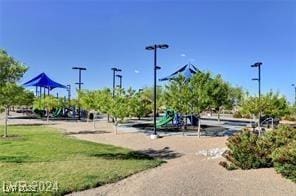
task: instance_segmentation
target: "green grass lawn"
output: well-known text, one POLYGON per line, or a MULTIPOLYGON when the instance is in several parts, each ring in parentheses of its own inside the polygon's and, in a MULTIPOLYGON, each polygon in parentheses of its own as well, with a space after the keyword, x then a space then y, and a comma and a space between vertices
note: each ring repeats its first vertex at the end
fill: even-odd
MULTIPOLYGON (((40 126, 10 126, 9 131, 10 137, 0 139, 0 174, 1 188, 5 183, 5 187, 10 181, 12 184, 19 181, 23 181, 31 185, 38 185, 39 191, 42 190, 41 194, 47 194, 43 187, 39 187, 45 183, 45 188, 49 191, 56 188, 54 183, 58 182, 58 190, 53 193, 60 195, 71 192, 90 188, 117 181, 123 178, 140 171, 160 165, 163 162, 127 149, 110 145, 100 144, 80 140, 66 136, 51 128, 40 126)), ((1 196, 4 190, 0 190, 1 196)), ((0 126, 0 131, 4 128, 0 126)), ((51 195, 52 191, 47 193, 51 195)))

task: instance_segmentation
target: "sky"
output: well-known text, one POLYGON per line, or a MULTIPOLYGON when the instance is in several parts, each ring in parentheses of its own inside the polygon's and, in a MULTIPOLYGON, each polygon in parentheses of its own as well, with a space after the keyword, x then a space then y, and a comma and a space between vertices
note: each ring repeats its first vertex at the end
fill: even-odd
MULTIPOLYGON (((224 79, 233 85, 242 87, 256 96, 257 90, 257 82, 250 80, 257 76, 257 70, 249 66, 258 61, 262 62, 262 91, 267 92, 271 90, 278 91, 292 101, 294 100, 294 90, 290 84, 296 83, 296 1, 262 1, 258 0, 240 1, 230 0, 200 1, 176 0, 172 1, 140 0, 96 0, 0 0, 0 47, 6 50, 9 54, 30 67, 21 82, 25 82, 43 71, 54 80, 63 84, 71 84, 73 88, 78 79, 78 72, 70 68, 74 66, 82 66, 88 69, 82 73, 83 89, 96 89, 104 87, 112 87, 112 74, 111 67, 122 68, 123 86, 137 89, 153 85, 153 52, 145 50, 146 46, 153 44, 169 44, 168 49, 158 51, 158 65, 162 67, 158 72, 158 78, 167 76, 182 66, 190 62, 203 71, 209 71, 214 74, 221 74, 224 79)), ((61 95, 66 95, 65 89, 54 90, 61 95)))

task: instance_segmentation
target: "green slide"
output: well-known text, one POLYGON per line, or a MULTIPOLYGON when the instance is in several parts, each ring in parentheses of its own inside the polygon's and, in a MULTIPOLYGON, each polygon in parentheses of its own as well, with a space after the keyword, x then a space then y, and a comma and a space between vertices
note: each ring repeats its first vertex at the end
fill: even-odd
POLYGON ((173 121, 175 113, 173 110, 167 110, 164 116, 158 121, 156 125, 158 129, 159 128, 160 128, 164 126, 173 121))
POLYGON ((53 117, 59 117, 62 113, 62 108, 57 109, 53 114, 53 117))

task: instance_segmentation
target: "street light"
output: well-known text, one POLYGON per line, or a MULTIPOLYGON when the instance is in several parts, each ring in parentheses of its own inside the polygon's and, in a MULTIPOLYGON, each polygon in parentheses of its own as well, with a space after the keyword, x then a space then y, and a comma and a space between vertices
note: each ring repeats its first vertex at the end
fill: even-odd
POLYGON ((71 96, 71 85, 69 85, 71 84, 67 85, 68 99, 69 104, 70 104, 71 96))
POLYGON ((118 68, 113 67, 113 68, 110 69, 113 71, 113 88, 112 97, 116 96, 115 95, 115 80, 116 72, 121 72, 122 70, 118 68))
POLYGON ((260 123, 261 119, 261 67, 262 63, 260 62, 256 62, 255 64, 251 65, 251 67, 256 68, 258 68, 258 77, 256 78, 254 78, 251 80, 258 81, 258 89, 259 105, 259 117, 258 122, 259 132, 259 136, 261 131, 260 130, 261 123, 260 125, 261 121, 260 123))
POLYGON ((295 92, 294 99, 295 99, 294 104, 296 107, 296 85, 294 84, 291 85, 294 87, 294 94, 295 92))
POLYGON ((119 86, 119 88, 122 88, 122 75, 117 74, 116 77, 118 77, 120 81, 119 86))
MULTIPOLYGON (((110 69, 113 71, 113 85, 112 96, 114 99, 115 93, 115 78, 116 72, 121 72, 122 70, 118 68, 114 67, 110 69)), ((108 117, 108 123, 109 121, 109 113, 108 115, 107 119, 108 117)), ((112 122, 114 122, 114 118, 112 118, 112 122)))
POLYGON ((156 44, 154 45, 153 45, 145 47, 146 50, 153 50, 154 52, 154 97, 153 95, 154 103, 153 119, 154 123, 154 134, 150 136, 152 137, 150 138, 156 138, 157 136, 156 118, 156 93, 157 77, 157 70, 161 68, 158 66, 157 65, 157 48, 162 49, 167 49, 169 46, 166 44, 156 44))
MULTIPOLYGON (((78 70, 79 72, 79 82, 74 84, 78 84, 79 93, 81 91, 81 86, 83 83, 81 81, 81 71, 85 71, 87 69, 83 67, 72 67, 73 70, 78 70)), ((81 110, 79 100, 80 102, 79 94, 78 95, 78 118, 80 121, 81 117, 81 110)))

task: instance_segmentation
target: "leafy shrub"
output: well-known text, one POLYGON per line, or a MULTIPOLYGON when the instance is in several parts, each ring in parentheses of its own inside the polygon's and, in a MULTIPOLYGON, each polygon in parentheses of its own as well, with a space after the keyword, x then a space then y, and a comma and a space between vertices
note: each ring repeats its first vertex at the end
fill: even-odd
MULTIPOLYGON (((268 132, 264 135, 260 137, 253 133, 247 130, 244 130, 240 133, 229 138, 226 145, 229 149, 224 153, 224 157, 235 166, 244 169, 259 168, 268 167, 272 167, 274 163, 272 153, 278 149, 283 147, 284 148, 289 144, 296 140, 296 129, 287 126, 283 126, 278 129, 268 132)), ((231 165, 220 163, 223 167, 229 168, 231 165)))
POLYGON ((250 119, 253 117, 249 114, 243 114, 239 111, 237 111, 233 114, 233 118, 245 118, 250 119))
POLYGON ((278 129, 268 132, 262 137, 262 140, 266 140, 270 143, 270 147, 274 150, 277 148, 281 147, 293 142, 294 141, 296 141, 296 129, 292 127, 288 126, 280 126, 278 129))
POLYGON ((272 158, 274 163, 275 170, 280 173, 284 176, 290 179, 295 182, 296 182, 296 141, 295 141, 291 143, 290 143, 286 146, 284 146, 275 150, 272 154, 272 158))
MULTIPOLYGON (((247 169, 264 167, 269 166, 268 162, 266 159, 266 154, 263 154, 260 150, 257 143, 258 141, 258 135, 255 134, 250 131, 246 130, 243 130, 242 132, 229 138, 228 139, 227 144, 226 144, 229 149, 224 153, 224 157, 233 164, 238 167, 242 169, 247 169)), ((227 168, 229 167, 228 165, 227 168)))
POLYGON ((296 121, 296 116, 294 115, 287 115, 283 117, 283 120, 292 121, 296 121))
POLYGON ((233 118, 242 118, 242 114, 238 111, 237 111, 233 114, 233 118))

